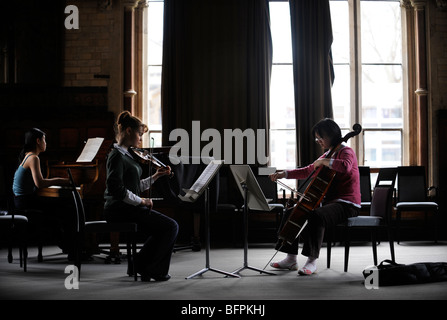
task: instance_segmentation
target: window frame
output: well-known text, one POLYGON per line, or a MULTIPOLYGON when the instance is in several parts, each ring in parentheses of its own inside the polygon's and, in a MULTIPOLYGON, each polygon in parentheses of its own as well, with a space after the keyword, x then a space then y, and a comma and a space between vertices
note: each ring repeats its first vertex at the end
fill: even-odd
MULTIPOLYGON (((408 135, 406 134, 408 126, 408 100, 407 96, 408 78, 407 70, 405 63, 407 60, 405 46, 405 39, 406 29, 404 13, 403 9, 401 5, 401 18, 402 58, 401 63, 362 63, 361 56, 361 11, 360 7, 362 1, 381 2, 389 1, 392 2, 401 2, 398 0, 330 0, 330 2, 344 1, 348 2, 349 18, 349 42, 350 48, 349 53, 350 80, 350 128, 344 127, 340 128, 345 132, 350 131, 354 123, 362 123, 362 65, 399 65, 402 69, 402 127, 393 127, 363 128, 364 132, 373 132, 396 131, 400 132, 401 138, 401 165, 406 165, 409 161, 408 135)), ((359 139, 354 139, 350 140, 351 147, 354 149, 358 157, 359 165, 368 165, 365 161, 365 136, 363 132, 359 139)), ((340 63, 345 65, 347 63, 340 63)))

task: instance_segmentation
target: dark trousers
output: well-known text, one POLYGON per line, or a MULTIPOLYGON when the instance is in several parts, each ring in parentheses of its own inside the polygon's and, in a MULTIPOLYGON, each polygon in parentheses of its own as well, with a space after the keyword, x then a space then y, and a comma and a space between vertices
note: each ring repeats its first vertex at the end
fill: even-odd
POLYGON ((168 274, 173 249, 178 233, 178 225, 176 221, 166 216, 161 213, 146 207, 132 206, 123 203, 112 209, 106 209, 104 213, 107 221, 114 222, 133 222, 137 223, 139 234, 143 234, 146 239, 143 246, 135 259, 135 265, 137 272, 143 275, 158 276, 163 276, 168 274))
MULTIPOLYGON (((350 204, 342 202, 332 202, 317 208, 308 216, 308 223, 305 227, 300 235, 303 240, 303 246, 302 255, 318 259, 323 240, 325 229, 333 227, 346 221, 350 217, 357 216, 359 212, 358 208, 350 204)), ((299 237, 290 245, 279 240, 276 245, 276 249, 282 252, 293 254, 298 254, 299 237)), ((283 217, 280 229, 281 230, 283 225, 287 222, 288 218, 294 209, 292 208, 286 211, 283 217)))

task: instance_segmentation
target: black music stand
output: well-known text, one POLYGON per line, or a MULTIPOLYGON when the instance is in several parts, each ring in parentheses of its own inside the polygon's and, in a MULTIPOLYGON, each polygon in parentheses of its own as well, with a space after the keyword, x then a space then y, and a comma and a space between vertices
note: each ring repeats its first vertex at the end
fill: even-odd
POLYGON ((269 205, 251 169, 248 165, 232 165, 230 168, 237 183, 239 189, 244 199, 243 215, 244 225, 244 259, 243 266, 232 272, 232 274, 239 274, 242 270, 248 269, 271 275, 275 275, 277 274, 253 267, 248 264, 248 210, 251 209, 256 210, 269 211, 273 209, 273 207, 269 205))
POLYGON ((191 202, 195 202, 203 192, 205 196, 204 200, 205 218, 206 244, 206 257, 205 268, 185 278, 190 279, 194 277, 199 276, 203 274, 208 271, 212 271, 218 273, 231 277, 240 278, 240 276, 224 271, 210 267, 210 260, 209 256, 210 250, 210 238, 209 215, 209 189, 208 185, 217 173, 223 161, 213 160, 208 165, 200 176, 190 189, 184 190, 187 193, 183 196, 179 194, 179 198, 184 201, 191 202))

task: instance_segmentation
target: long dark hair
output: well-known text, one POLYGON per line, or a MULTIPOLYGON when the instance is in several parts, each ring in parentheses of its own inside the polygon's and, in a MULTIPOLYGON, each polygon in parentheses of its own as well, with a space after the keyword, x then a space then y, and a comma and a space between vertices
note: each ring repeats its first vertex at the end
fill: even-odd
POLYGON ((31 129, 25 133, 25 142, 23 147, 19 155, 19 165, 21 164, 24 158, 26 153, 30 151, 35 150, 37 146, 37 139, 42 139, 45 134, 43 131, 37 128, 33 128, 31 129))
POLYGON ((336 146, 341 142, 342 138, 341 134, 341 130, 337 123, 331 119, 327 118, 320 120, 314 127, 313 126, 312 133, 315 139, 315 134, 317 134, 321 137, 330 139, 330 143, 332 147, 336 146))

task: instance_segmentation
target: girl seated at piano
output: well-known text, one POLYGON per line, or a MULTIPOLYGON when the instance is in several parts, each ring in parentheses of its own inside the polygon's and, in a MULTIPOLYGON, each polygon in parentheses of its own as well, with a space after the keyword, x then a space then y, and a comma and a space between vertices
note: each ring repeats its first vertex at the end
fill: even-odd
POLYGON ((107 158, 107 170, 104 213, 106 220, 112 222, 135 222, 138 226, 138 231, 144 233, 147 239, 135 258, 135 269, 141 276, 141 281, 149 281, 153 279, 157 281, 165 281, 170 279, 168 272, 172 253, 178 232, 178 225, 176 221, 152 209, 153 205, 152 200, 148 198, 140 197, 141 192, 149 189, 154 181, 163 176, 171 173, 171 167, 157 169, 156 174, 141 180, 142 168, 131 152, 131 147, 138 147, 142 140, 142 135, 148 131, 148 127, 137 118, 131 115, 128 111, 124 111, 118 117, 116 125, 117 140, 107 158))
POLYGON ((24 210, 39 209, 40 203, 36 193, 37 189, 57 185, 61 186, 65 185, 69 185, 69 178, 55 178, 47 179, 43 177, 40 164, 39 154, 45 151, 47 146, 45 133, 39 129, 33 128, 25 133, 25 144, 19 156, 19 162, 20 164, 15 172, 13 182, 14 203, 17 209, 24 210))
POLYGON ((30 223, 34 225, 44 226, 53 232, 59 245, 62 249, 70 254, 72 246, 74 223, 74 217, 64 213, 71 211, 66 210, 63 200, 48 201, 37 194, 38 189, 53 186, 69 186, 69 179, 60 177, 48 179, 44 178, 42 174, 39 155, 46 150, 47 146, 45 133, 37 128, 33 128, 25 133, 25 143, 19 157, 19 165, 15 172, 12 186, 14 197, 14 204, 16 209, 24 211, 23 213, 27 216, 30 223))

